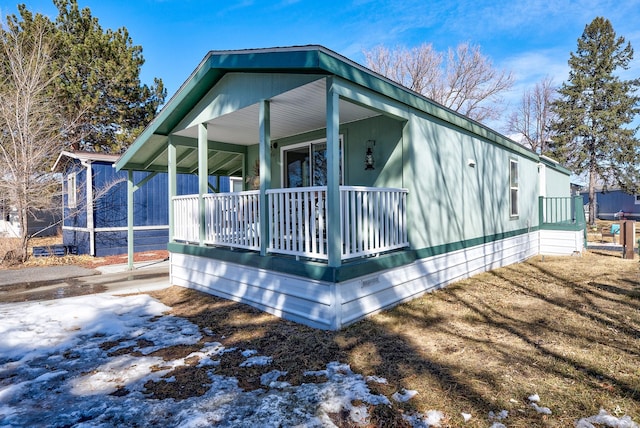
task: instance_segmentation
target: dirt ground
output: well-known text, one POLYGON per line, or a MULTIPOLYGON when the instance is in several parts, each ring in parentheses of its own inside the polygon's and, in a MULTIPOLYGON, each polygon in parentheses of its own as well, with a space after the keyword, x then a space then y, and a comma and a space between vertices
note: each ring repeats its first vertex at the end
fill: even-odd
MULTIPOLYGON (((502 422, 511 427, 572 427, 579 418, 596 415, 601 408, 616 416, 629 415, 637 422, 640 414, 640 273, 638 260, 623 260, 618 253, 591 251, 580 257, 538 257, 465 280, 364 320, 338 332, 321 331, 282 320, 249 307, 183 288, 174 287, 151 294, 173 308, 171 313, 187 318, 213 335, 202 340, 215 340, 230 348, 255 349, 262 355, 273 356, 273 369, 289 372, 282 380, 295 384, 302 382, 304 370, 320 370, 332 361, 348 362, 356 372, 387 378, 388 384, 375 385, 376 392, 388 395, 404 388, 418 391, 418 395, 407 403, 371 407, 372 426, 406 426, 401 416, 404 412, 438 410, 446 415, 445 426, 487 427, 489 412, 509 411, 509 418, 502 422), (534 394, 541 396, 539 404, 552 410, 552 415, 538 413, 526 398, 534 394), (475 416, 466 424, 462 421, 461 412, 475 416)), ((149 392, 159 397, 185 398, 203 393, 207 380, 197 367, 192 367, 176 378, 176 383, 149 385, 149 392)), ((239 354, 226 353, 218 370, 220 374, 236 377, 243 389, 261 388, 256 369, 238 368, 239 354)), ((194 350, 181 347, 163 351, 170 359, 187 355, 194 350)), ((334 415, 337 426, 350 426, 341 415, 334 415)))
MULTIPOLYGON (((369 318, 337 332, 316 330, 266 314, 250 307, 179 287, 172 287, 151 294, 172 308, 173 314, 187 318, 209 334, 203 341, 219 341, 227 348, 254 349, 273 358, 272 368, 289 373, 282 380, 295 385, 303 382, 305 371, 323 369, 331 361, 348 362, 355 372, 387 378, 388 383, 371 385, 374 391, 388 396, 402 389, 419 391, 409 402, 370 407, 371 426, 407 426, 401 415, 414 410, 424 413, 432 409, 445 413, 444 427, 490 427, 489 412, 509 411, 508 419, 501 422, 510 427, 572 427, 579 418, 595 415, 602 409, 618 417, 629 414, 637 423, 640 419, 640 267, 638 260, 623 260, 618 252, 590 250, 579 257, 535 257, 525 262, 478 275, 369 318), (540 405, 551 409, 551 414, 538 413, 527 399, 532 393, 540 396, 540 405), (461 412, 474 416, 465 424, 461 412)), ((205 393, 208 381, 205 370, 194 365, 175 373, 175 381, 148 384, 148 393, 159 398, 172 397, 179 400, 205 393)), ((240 353, 229 352, 224 355, 217 373, 237 378, 240 386, 248 390, 260 387, 259 369, 248 367, 239 368, 240 353)), ((89 260, 57 258, 60 263, 79 263, 86 266, 126 261, 126 256, 89 260)), ((200 348, 200 343, 193 348, 181 346, 158 351, 168 360, 183 357, 200 348)), ((345 415, 336 414, 333 421, 340 427, 352 426, 345 415)))
MULTIPOLYGON (((61 257, 54 256, 46 257, 35 257, 31 256, 33 247, 40 246, 53 246, 62 244, 62 236, 55 237, 37 238, 32 239, 29 244, 29 252, 30 256, 26 262, 22 264, 12 263, 0 263, 0 269, 7 268, 14 268, 45 266, 68 265, 75 265, 88 268, 93 268, 115 264, 124 264, 128 262, 127 254, 101 257, 94 257, 87 255, 69 255, 61 257)), ((140 262, 166 259, 169 255, 167 250, 153 250, 155 251, 139 252, 134 254, 134 263, 140 262)), ((0 262, 2 261, 7 251, 16 249, 19 244, 17 239, 7 238, 0 238, 0 262)))

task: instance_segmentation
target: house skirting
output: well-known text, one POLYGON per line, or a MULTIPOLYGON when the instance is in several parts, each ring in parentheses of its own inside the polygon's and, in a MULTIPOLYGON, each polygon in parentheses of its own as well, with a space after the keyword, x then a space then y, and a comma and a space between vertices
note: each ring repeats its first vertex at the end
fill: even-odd
POLYGON ((441 288, 452 282, 460 280, 482 272, 519 262, 538 254, 540 246, 540 231, 533 231, 425 258, 415 259, 405 264, 339 281, 328 281, 301 275, 294 275, 250 264, 242 264, 210 257, 187 251, 177 251, 179 247, 170 245, 171 257, 171 283, 205 292, 234 301, 245 303, 277 316, 321 329, 336 330, 382 310, 412 299, 432 290, 441 288))
POLYGON ((577 253, 581 253, 584 249, 584 230, 573 231, 563 230, 548 230, 542 229, 540 232, 540 254, 547 255, 571 255, 577 253))

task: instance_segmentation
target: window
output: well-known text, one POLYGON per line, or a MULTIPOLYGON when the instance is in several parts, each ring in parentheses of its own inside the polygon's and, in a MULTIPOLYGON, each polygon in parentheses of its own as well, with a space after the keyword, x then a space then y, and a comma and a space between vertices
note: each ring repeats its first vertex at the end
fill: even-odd
POLYGON ((510 217, 516 217, 519 215, 518 200, 519 183, 518 182, 518 161, 510 158, 510 177, 509 181, 510 191, 510 217))
POLYGON ((77 188, 76 177, 76 173, 71 173, 67 178, 67 202, 68 208, 77 208, 77 200, 76 196, 77 188))
POLYGON ((243 184, 242 177, 229 177, 231 192, 239 192, 243 191, 243 184))
MULTIPOLYGON (((322 139, 304 143, 287 146, 281 149, 281 156, 283 168, 282 175, 282 186, 286 188, 317 186, 327 186, 327 146, 326 139, 322 139)), ((339 137, 340 176, 339 184, 343 185, 342 136, 339 137)))
POLYGON ((635 205, 640 205, 640 194, 636 194, 638 195, 635 195, 635 205))

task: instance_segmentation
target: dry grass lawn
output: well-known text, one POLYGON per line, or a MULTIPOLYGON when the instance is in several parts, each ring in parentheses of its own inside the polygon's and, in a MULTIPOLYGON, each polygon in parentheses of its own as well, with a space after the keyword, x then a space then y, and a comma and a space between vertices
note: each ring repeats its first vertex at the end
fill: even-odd
MULTIPOLYGON (((443 426, 487 427, 492 424, 487 414, 508 409, 509 417, 501 422, 510 427, 570 427, 580 418, 596 415, 601 408, 619 417, 625 414, 640 422, 640 274, 638 260, 622 260, 619 254, 591 251, 580 257, 536 257, 526 262, 479 275, 376 315, 337 332, 320 331, 276 318, 246 306, 177 287, 153 294, 171 308, 174 314, 185 317, 214 335, 206 339, 218 341, 227 347, 258 350, 259 354, 273 357, 272 369, 287 371, 289 375, 280 379, 296 385, 304 381, 303 371, 324 369, 331 360, 349 363, 355 372, 387 378, 388 384, 369 384, 372 389, 387 396, 401 389, 417 390, 418 394, 408 402, 370 408, 372 426, 407 426, 401 417, 403 412, 438 410, 446 415, 443 426), (526 397, 539 394, 539 406, 551 408, 551 416, 537 412, 526 397), (464 423, 461 412, 474 415, 468 423, 464 423)), ((174 396, 178 399, 201 394, 203 377, 195 366, 176 376, 177 383, 150 391, 159 397, 174 396)), ((261 367, 238 368, 238 355, 231 352, 223 357, 217 373, 236 377, 244 389, 260 388, 261 367)), ((185 356, 193 350, 180 347, 162 352, 185 356)), ((337 426, 351 426, 343 415, 333 415, 337 426)))

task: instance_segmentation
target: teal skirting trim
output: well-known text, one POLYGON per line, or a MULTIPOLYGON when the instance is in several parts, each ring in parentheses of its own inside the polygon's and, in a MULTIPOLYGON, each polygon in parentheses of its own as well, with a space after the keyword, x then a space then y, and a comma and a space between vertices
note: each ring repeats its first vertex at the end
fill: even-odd
POLYGON ((539 228, 542 230, 552 230, 573 231, 580 231, 585 229, 586 225, 577 223, 555 223, 551 224, 544 224, 539 228))
POLYGON ((508 232, 416 250, 401 250, 373 257, 357 259, 348 261, 339 267, 329 267, 325 263, 305 260, 297 260, 293 257, 278 255, 261 256, 257 253, 248 251, 216 247, 205 247, 173 242, 168 244, 169 252, 214 259, 226 262, 249 266, 272 271, 305 277, 310 279, 336 283, 342 282, 377 272, 409 264, 417 260, 505 239, 528 233, 539 229, 536 227, 508 232))
POLYGON ((527 229, 521 229, 477 238, 449 243, 417 250, 416 249, 417 259, 425 258, 439 255, 459 250, 493 242, 521 235, 539 230, 539 227, 535 226, 527 229))

